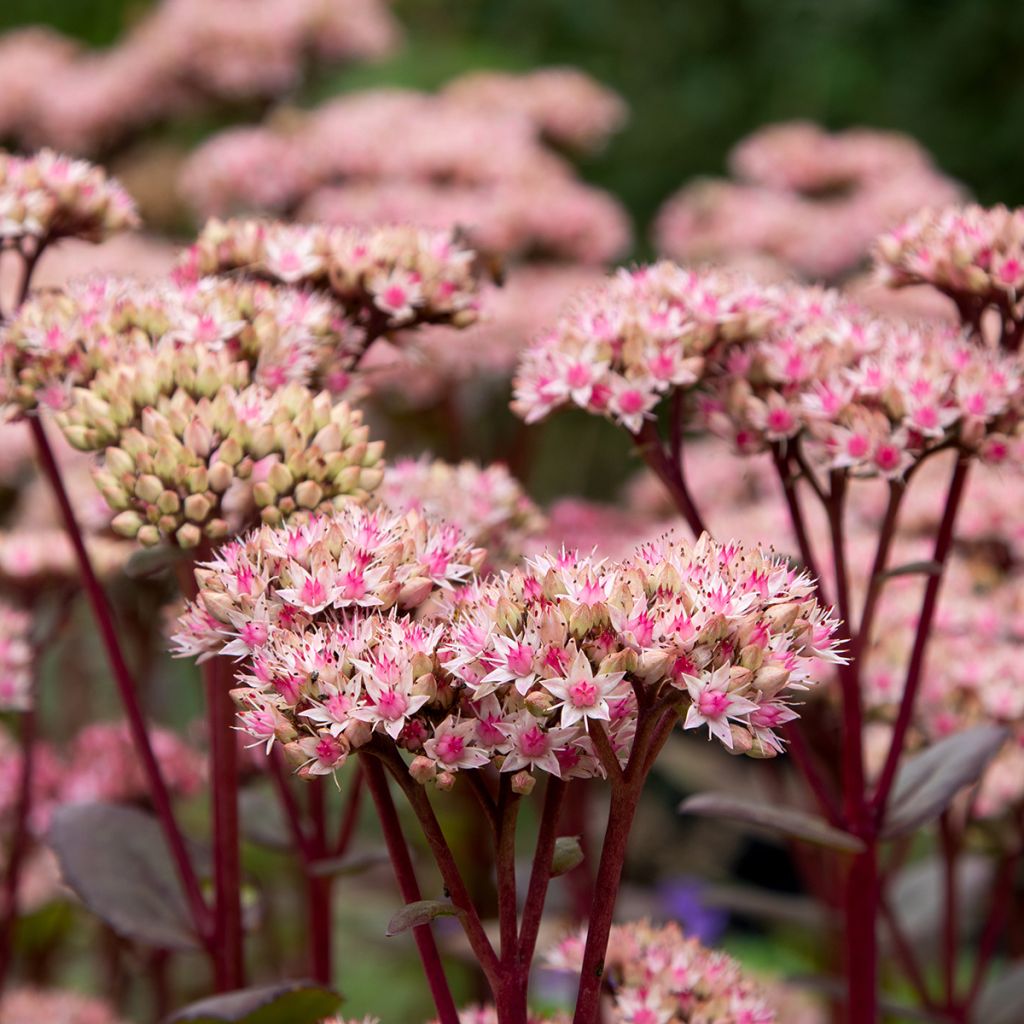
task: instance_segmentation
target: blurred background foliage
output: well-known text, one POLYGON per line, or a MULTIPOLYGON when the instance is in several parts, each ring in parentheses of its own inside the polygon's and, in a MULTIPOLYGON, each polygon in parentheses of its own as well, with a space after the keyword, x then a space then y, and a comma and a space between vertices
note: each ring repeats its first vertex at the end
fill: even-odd
MULTIPOLYGON (((683 181, 695 175, 721 173, 728 150, 741 136, 770 121, 807 117, 835 129, 861 124, 904 131, 919 139, 947 172, 967 183, 982 202, 1024 202, 1024 148, 1019 127, 1024 94, 1020 41, 1024 36, 1024 4, 1012 0, 590 0, 396 0, 395 9, 408 34, 404 50, 384 63, 347 69, 312 82, 300 103, 353 88, 385 84, 430 88, 469 68, 488 67, 519 69, 561 62, 581 67, 622 92, 632 108, 631 124, 604 152, 583 166, 584 176, 614 192, 626 203, 640 228, 638 254, 646 256, 645 229, 658 204, 683 181)), ((0 29, 41 21, 98 46, 108 43, 147 8, 137 0, 5 0, 0 6, 0 29)))

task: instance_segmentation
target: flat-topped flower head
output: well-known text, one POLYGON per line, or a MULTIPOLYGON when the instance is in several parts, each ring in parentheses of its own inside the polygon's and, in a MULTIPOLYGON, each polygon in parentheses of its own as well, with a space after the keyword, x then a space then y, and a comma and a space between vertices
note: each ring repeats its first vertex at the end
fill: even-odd
POLYGON ((473 323, 477 316, 477 296, 480 278, 475 254, 461 243, 452 230, 431 231, 402 226, 367 229, 297 225, 247 220, 227 221, 210 220, 186 254, 179 270, 182 277, 240 271, 291 284, 300 284, 328 291, 356 324, 378 334, 426 323, 444 323, 460 327, 473 323))
POLYGON ((312 382, 318 365, 338 347, 336 306, 324 298, 304 291, 245 280, 208 278, 177 284, 166 281, 144 283, 128 278, 96 278, 73 282, 61 291, 40 293, 23 304, 2 337, 7 399, 26 411, 38 405, 59 409, 67 405, 72 387, 88 384, 99 369, 133 363, 140 355, 196 343, 250 367, 255 382, 276 389, 291 381, 312 382))
POLYGON ((605 285, 581 297, 552 330, 538 337, 522 358, 514 385, 513 410, 528 422, 537 422, 556 409, 570 404, 609 418, 637 434, 664 397, 676 389, 690 390, 702 379, 709 361, 724 347, 760 333, 771 312, 771 299, 751 282, 724 272, 686 270, 668 261, 615 274, 605 285))
MULTIPOLYGON (((746 976, 739 963, 723 953, 706 948, 696 939, 686 937, 677 924, 656 926, 646 921, 613 926, 604 963, 608 989, 603 1018, 615 1024, 774 1024, 779 1018, 764 993, 746 976)), ((546 962, 551 969, 576 973, 582 969, 586 931, 568 936, 547 953, 546 962)))
POLYGON ((139 222, 134 202, 125 190, 100 167, 44 149, 32 156, 22 157, 0 152, 0 239, 17 242, 30 238, 41 246, 68 236, 97 242, 111 234, 137 226, 139 222))
POLYGON ((361 746, 377 734, 414 756, 412 774, 421 782, 494 763, 502 773, 544 772, 562 778, 603 776, 608 768, 594 745, 600 739, 623 764, 629 756, 637 726, 638 702, 676 708, 685 728, 705 727, 732 751, 770 758, 784 749, 775 728, 797 716, 790 698, 814 683, 821 661, 837 660, 834 621, 815 603, 811 581, 756 549, 716 544, 704 536, 693 548, 669 537, 644 547, 622 562, 600 562, 565 550, 528 560, 524 568, 480 581, 469 575, 480 559, 450 527, 351 507, 332 520, 316 520, 294 531, 265 530, 223 549, 221 559, 200 569, 198 601, 184 618, 175 643, 182 654, 234 653, 243 659, 239 697, 249 717, 241 722, 258 742, 285 737, 311 774, 334 770, 351 748, 361 746), (407 617, 414 608, 424 609, 419 621, 407 617), (413 529, 417 543, 403 539, 413 529))
POLYGON ((803 437, 808 444, 810 457, 831 469, 844 469, 861 476, 901 477, 912 464, 933 450, 954 445, 993 461, 1005 461, 1017 450, 1022 389, 1019 367, 1009 358, 969 343, 958 332, 939 326, 915 325, 875 318, 834 292, 794 287, 774 290, 778 313, 760 338, 733 352, 709 373, 698 405, 703 422, 742 453, 753 453, 803 437))
POLYGON ((956 304, 963 319, 979 331, 981 314, 987 308, 994 307, 1002 321, 1002 345, 1015 350, 1019 346, 1024 308, 1021 303, 1024 280, 1024 209, 999 206, 988 208, 972 205, 925 208, 877 240, 875 248, 876 271, 881 280, 893 287, 927 284, 950 296, 956 304))

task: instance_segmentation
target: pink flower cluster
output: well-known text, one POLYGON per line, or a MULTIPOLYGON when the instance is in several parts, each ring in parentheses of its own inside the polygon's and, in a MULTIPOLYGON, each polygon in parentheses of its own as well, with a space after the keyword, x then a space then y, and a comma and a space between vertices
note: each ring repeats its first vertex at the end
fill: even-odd
POLYGON ((0 136, 16 138, 23 145, 49 144, 81 153, 111 146, 149 123, 190 112, 215 100, 228 101, 274 97, 294 87, 302 78, 310 58, 329 62, 377 58, 395 47, 399 32, 384 0, 182 0, 163 0, 113 47, 104 51, 79 52, 74 44, 56 34, 36 29, 12 32, 0 39, 0 136))
MULTIPOLYGON (((975 818, 995 818, 1024 806, 1024 641, 1024 611, 1017 579, 1011 576, 995 585, 986 585, 961 561, 948 570, 938 618, 930 638, 922 690, 915 709, 912 743, 916 748, 928 745, 977 724, 994 722, 1009 727, 1010 737, 985 772, 969 807, 975 818)), ((885 631, 879 631, 868 664, 866 696, 880 736, 885 736, 894 718, 902 692, 902 667, 911 644, 919 598, 916 587, 889 588, 884 606, 885 631)))
POLYGON ((900 478, 913 463, 935 449, 953 444, 996 464, 1018 455, 1022 382, 1017 362, 975 345, 953 330, 874 319, 833 293, 788 288, 777 292, 777 316, 762 338, 727 352, 720 371, 706 378, 707 392, 699 400, 702 417, 712 431, 731 440, 740 452, 762 451, 771 444, 804 437, 815 460, 831 469, 848 469, 855 474, 900 478))
POLYGON ((102 1000, 75 992, 52 989, 19 988, 6 993, 0 1001, 0 1020, 5 1024, 39 1024, 44 1021, 48 1024, 121 1024, 121 1019, 112 1006, 102 1000))
POLYGON ((463 225, 482 247, 502 253, 542 253, 575 260, 606 261, 620 254, 630 243, 629 223, 621 206, 607 194, 578 182, 569 164, 544 147, 539 136, 542 126, 525 113, 488 105, 485 94, 470 101, 461 87, 451 94, 432 95, 400 90, 370 91, 337 99, 306 116, 282 119, 266 127, 232 129, 212 138, 191 156, 182 174, 181 190, 194 209, 205 216, 254 211, 299 214, 300 218, 361 225, 374 218, 448 228, 463 225))
POLYGON ((952 297, 968 321, 977 318, 981 309, 991 305, 1001 311, 1006 318, 1018 323, 1024 318, 1021 296, 1024 285, 1024 210, 998 206, 990 208, 968 205, 921 210, 877 241, 875 252, 877 274, 881 280, 892 287, 927 284, 952 297))
POLYGON ((35 658, 31 642, 33 616, 27 611, 0 600, 0 711, 26 711, 32 703, 32 679, 35 658))
POLYGON ((443 520, 457 526, 472 544, 487 549, 491 563, 510 564, 519 559, 526 544, 543 528, 544 519, 537 507, 504 465, 494 464, 484 467, 469 461, 453 464, 427 457, 400 459, 385 467, 382 482, 373 499, 398 512, 417 512, 429 518, 443 520))
POLYGON ((425 324, 448 324, 462 328, 476 321, 480 272, 476 255, 450 230, 426 230, 401 226, 366 229, 295 225, 254 220, 209 221, 183 257, 177 273, 182 282, 239 270, 293 286, 324 290, 342 307, 351 323, 375 335, 425 324))
POLYGON ((240 675, 243 727, 261 741, 286 740, 313 775, 332 771, 377 732, 416 756, 409 769, 418 780, 450 785, 457 771, 495 762, 528 790, 534 769, 565 778, 604 775, 593 734, 600 731, 619 760, 627 758, 637 720, 637 692, 686 710, 684 728, 706 728, 732 751, 770 757, 783 749, 775 728, 796 717, 790 697, 812 684, 817 663, 839 659, 833 639, 836 623, 813 601, 811 581, 759 551, 715 544, 706 535, 692 548, 668 538, 646 546, 621 563, 604 563, 567 553, 531 559, 524 568, 486 580, 470 580, 484 553, 469 547, 454 528, 350 507, 334 518, 291 530, 263 530, 233 545, 197 573, 200 592, 175 639, 178 653, 205 656, 219 652, 250 660, 240 675), (401 614, 434 596, 428 617, 415 621, 401 614), (468 583, 439 602, 437 591, 468 583))
MULTIPOLYGON (((739 964, 727 955, 704 948, 697 939, 687 938, 675 923, 657 927, 646 921, 613 926, 604 963, 607 990, 605 1019, 612 1024, 773 1024, 780 1019, 759 988, 747 978, 739 964)), ((578 973, 582 968, 585 932, 567 937, 548 954, 547 965, 557 970, 578 973)))
MULTIPOLYGON (((37 745, 35 756, 32 829, 38 835, 44 835, 55 807, 67 804, 97 802, 130 802, 145 799, 149 790, 126 724, 117 721, 94 723, 85 727, 60 752, 44 741, 37 745)), ((205 761, 201 752, 183 741, 175 732, 153 727, 150 731, 153 748, 171 792, 180 797, 195 796, 205 782, 205 761)), ((21 753, 5 733, 0 740, 0 816, 10 815, 16 803, 21 753)))
POLYGON ((553 144, 575 150, 592 151, 602 148, 611 136, 622 128, 628 116, 628 109, 621 97, 580 70, 570 67, 551 67, 520 74, 494 71, 469 72, 455 79, 444 88, 442 95, 486 111, 506 111, 524 116, 539 127, 544 136, 553 144))
POLYGON ((769 296, 746 281, 724 272, 686 270, 666 261, 629 271, 621 269, 602 286, 580 297, 551 330, 540 335, 522 357, 514 384, 513 410, 531 424, 558 408, 571 404, 610 418, 636 434, 665 395, 676 389, 694 386, 704 375, 709 355, 716 347, 762 332, 774 310, 769 296))
MULTIPOLYGON (((805 435, 820 461, 831 468, 849 468, 859 474, 902 475, 911 462, 937 447, 954 443, 997 463, 1017 453, 1022 391, 1020 370, 1013 360, 965 340, 954 331, 876 320, 832 292, 794 286, 763 286, 717 271, 692 271, 664 262, 615 275, 604 287, 582 298, 551 332, 541 335, 524 355, 515 382, 513 409, 528 422, 534 422, 569 403, 610 418, 637 435, 667 395, 683 398, 694 392, 702 422, 746 454, 805 435)), ((684 405, 674 416, 687 417, 694 410, 684 405)))
POLYGON ((15 156, 0 151, 0 243, 7 244, 30 238, 41 244, 71 236, 97 241, 115 232, 136 226, 138 221, 133 200, 102 168, 45 149, 30 157, 15 156))
POLYGON ((934 168, 927 155, 912 139, 896 134, 860 129, 831 134, 810 123, 799 122, 769 126, 737 145, 729 162, 739 181, 704 180, 688 185, 664 205, 654 229, 659 250, 678 260, 728 259, 754 253, 768 254, 798 273, 814 278, 834 278, 865 260, 874 238, 923 205, 951 203, 959 198, 959 188, 934 168))

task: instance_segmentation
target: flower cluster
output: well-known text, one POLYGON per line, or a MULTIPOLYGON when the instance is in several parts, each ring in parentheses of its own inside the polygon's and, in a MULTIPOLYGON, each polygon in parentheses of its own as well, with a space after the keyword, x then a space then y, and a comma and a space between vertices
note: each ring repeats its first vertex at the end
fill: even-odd
POLYGON ((1023 392, 1020 371, 1014 361, 974 345, 953 330, 874 319, 833 292, 793 288, 776 290, 776 315, 763 337, 729 352, 718 371, 707 379, 708 392, 699 402, 703 419, 712 431, 730 440, 740 452, 751 453, 805 435, 815 458, 830 469, 847 469, 856 474, 897 478, 927 453, 952 444, 996 463, 1006 461, 1016 449, 1023 392))
POLYGON ((193 246, 185 253, 177 276, 185 281, 207 275, 239 270, 287 284, 326 290, 343 308, 351 322, 376 335, 421 324, 450 324, 461 328, 476 321, 480 271, 475 253, 463 245, 453 231, 430 231, 407 227, 367 229, 293 225, 253 220, 211 221, 206 225, 193 246))
POLYGON ((218 541, 257 518, 273 524, 322 512, 344 501, 364 501, 380 481, 382 444, 370 441, 360 413, 322 391, 318 395, 297 383, 274 391, 247 383, 248 368, 200 345, 163 349, 98 373, 87 387, 74 390, 70 406, 56 417, 68 440, 79 449, 103 452, 103 464, 93 477, 108 504, 117 514, 111 523, 116 532, 150 546, 171 539, 182 547, 196 547, 204 537, 218 541))
POLYGON ((98 372, 134 362, 158 349, 171 351, 192 342, 251 367, 254 382, 274 389, 292 381, 315 384, 318 367, 332 359, 344 344, 339 312, 331 301, 304 291, 239 279, 205 279, 175 283, 163 280, 145 285, 129 278, 106 277, 73 282, 61 291, 38 293, 22 305, 3 335, 3 354, 8 400, 28 411, 38 404, 57 410, 68 407, 74 387, 88 386, 98 372))
POLYGON ((227 102, 276 96, 296 86, 310 57, 329 62, 376 58, 393 50, 399 31, 383 0, 223 0, 213 5, 202 0, 163 0, 113 47, 103 51, 80 51, 69 39, 36 29, 11 32, 0 39, 0 136, 16 138, 23 145, 53 144, 76 152, 90 152, 116 143, 133 130, 219 100, 227 102))
MULTIPOLYGON (((676 924, 657 926, 646 921, 613 926, 604 963, 609 994, 606 1019, 614 1024, 774 1024, 779 1018, 763 994, 745 975, 740 965, 726 954, 707 949, 695 939, 686 937, 676 924)), ((553 969, 578 973, 582 968, 586 932, 567 937, 548 954, 547 965, 553 969)))
POLYGON ((458 225, 470 231, 476 245, 506 255, 542 255, 599 262, 619 256, 631 240, 627 216, 612 196, 579 182, 570 165, 543 146, 539 137, 542 126, 523 113, 488 105, 486 92, 470 101, 463 87, 438 96, 398 90, 370 91, 338 99, 307 115, 283 118, 263 128, 237 128, 215 136, 191 156, 182 173, 181 191, 198 213, 207 216, 261 211, 338 224, 364 224, 373 219, 447 228, 458 225))
POLYGON ((318 520, 295 530, 264 530, 224 550, 221 558, 199 571, 200 598, 183 619, 176 641, 179 653, 206 655, 217 651, 251 659, 241 676, 242 726, 260 740, 285 739, 308 761, 308 773, 331 772, 375 733, 383 733, 415 757, 409 769, 416 779, 450 786, 456 772, 494 762, 526 792, 535 769, 564 777, 603 775, 607 769, 593 738, 595 729, 607 738, 609 756, 627 759, 637 722, 637 694, 685 712, 685 728, 704 727, 734 752, 773 757, 783 746, 774 729, 797 716, 788 699, 812 683, 816 662, 839 658, 832 639, 836 624, 814 601, 811 581, 759 551, 717 545, 705 536, 692 548, 668 538, 646 546, 621 563, 605 563, 567 553, 531 559, 524 568, 463 587, 432 606, 434 614, 413 622, 394 608, 421 605, 436 589, 467 581, 471 565, 481 562, 455 531, 412 518, 418 536, 410 562, 394 562, 409 550, 407 521, 352 508, 333 520, 318 520))
POLYGON ((703 377, 708 361, 718 347, 744 339, 763 330, 772 311, 771 298, 748 281, 723 272, 685 270, 665 260, 651 266, 617 272, 604 286, 584 295, 560 319, 554 329, 540 335, 524 355, 515 378, 513 409, 529 423, 538 421, 557 408, 571 404, 608 417, 636 434, 664 396, 673 389, 692 387, 703 377))
POLYGON ((507 111, 524 116, 536 125, 547 139, 554 144, 575 150, 592 151, 603 147, 611 135, 623 128, 629 112, 622 98, 580 70, 569 67, 555 67, 519 74, 493 71, 471 72, 458 77, 444 88, 442 95, 488 111, 507 111))
POLYGON ((136 226, 138 222, 134 202, 124 189, 100 167, 44 149, 31 157, 22 157, 0 152, 0 241, 7 242, 31 238, 42 244, 71 236, 96 241, 112 233, 136 226))
POLYGON ((772 126, 755 133, 736 147, 729 162, 740 181, 700 180, 685 187, 662 208, 655 230, 658 249, 675 259, 729 259, 754 253, 770 255, 801 275, 820 278, 835 278, 864 260, 876 236, 924 205, 955 202, 960 194, 955 184, 935 170, 925 152, 911 139, 895 134, 857 129, 830 135, 814 124, 800 122, 772 126))
MULTIPOLYGON (((1024 806, 1024 679, 1021 656, 1024 645, 1024 618, 1018 582, 1012 576, 1002 583, 979 590, 977 578, 959 561, 948 570, 938 617, 930 638, 921 694, 915 705, 911 745, 921 748, 979 723, 997 723, 1009 728, 1009 738, 984 773, 970 807, 976 818, 993 818, 1024 806)), ((889 588, 883 608, 887 628, 877 634, 868 662, 865 695, 875 725, 877 745, 883 750, 902 695, 903 667, 912 642, 919 599, 916 587, 905 585, 901 588, 889 588)))
POLYGON ((4 602, 0 602, 0 711, 19 711, 28 709, 32 701, 32 679, 34 656, 30 638, 34 619, 29 612, 4 602))
POLYGON ((37 989, 21 988, 6 993, 0 1001, 0 1020, 5 1024, 38 1024, 41 1020, 50 1024, 120 1024, 120 1019, 113 1007, 101 1000, 74 992, 54 989, 37 989))
POLYGON ((974 320, 985 306, 995 306, 1009 319, 1019 323, 1024 317, 1020 301, 1024 281, 1024 210, 998 206, 986 209, 975 205, 922 210, 878 240, 875 249, 877 271, 883 281, 893 287, 920 284, 928 284, 952 297, 967 318, 974 320))
MULTIPOLYGON (((554 409, 569 403, 608 417, 637 434, 666 395, 700 391, 696 405, 704 425, 748 454, 805 434, 820 461, 830 468, 848 468, 861 475, 901 476, 913 461, 934 449, 954 443, 995 463, 1006 460, 1017 451, 1022 389, 1019 367, 1010 358, 971 343, 952 330, 875 319, 833 291, 780 285, 761 286, 721 272, 685 270, 666 262, 615 275, 603 288, 586 296, 524 354, 516 380, 513 409, 529 423, 541 419, 554 409)), ((687 418, 693 409, 685 404, 673 414, 687 418)))
POLYGON ((456 525, 472 544, 487 549, 491 561, 506 564, 517 561, 526 543, 542 529, 544 521, 540 511, 504 465, 494 464, 484 467, 469 461, 453 464, 424 457, 419 459, 401 459, 385 467, 383 481, 373 497, 386 507, 399 511, 416 511, 434 519, 441 519, 456 525))
MULTIPOLYGON (((34 755, 32 828, 35 834, 44 836, 54 810, 60 805, 97 802, 133 802, 146 799, 150 792, 126 723, 114 721, 89 724, 70 741, 66 750, 59 751, 43 740, 37 743, 34 755)), ((188 797, 197 794, 205 780, 205 764, 203 754, 171 731, 157 727, 149 729, 153 749, 172 794, 188 797)), ((18 798, 20 750, 6 733, 0 734, 0 817, 11 814, 18 798)))

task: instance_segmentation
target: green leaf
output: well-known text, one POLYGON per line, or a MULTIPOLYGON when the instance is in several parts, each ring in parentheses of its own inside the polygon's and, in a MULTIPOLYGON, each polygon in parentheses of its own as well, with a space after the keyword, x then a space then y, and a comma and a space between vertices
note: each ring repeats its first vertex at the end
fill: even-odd
POLYGON ((407 904, 398 910, 392 917, 387 927, 386 935, 390 937, 401 933, 409 929, 428 924, 436 918, 443 916, 458 916, 458 909, 449 902, 433 900, 421 900, 407 904))
POLYGON ((359 853, 349 853, 340 857, 326 858, 314 861, 310 864, 308 869, 310 874, 318 877, 329 876, 336 877, 358 875, 388 862, 388 856, 385 850, 372 850, 359 853))
POLYGON ((236 991, 202 1000, 179 1010, 167 1019, 165 1024, 316 1024, 332 1014, 341 1005, 342 999, 337 993, 305 981, 292 981, 236 991))
POLYGON ((556 838, 551 867, 551 877, 557 877, 573 870, 583 862, 584 856, 579 836, 561 836, 556 838))
POLYGON ((855 853, 865 849, 860 839, 831 825, 820 817, 797 809, 781 807, 726 794, 704 793, 687 798, 679 807, 681 813, 723 818, 752 825, 788 836, 846 852, 855 853))
POLYGON ((894 838, 914 831, 939 816, 963 788, 977 781, 1007 738, 1008 731, 1000 726, 988 724, 974 727, 941 740, 919 753, 904 760, 896 776, 881 834, 883 838, 894 838))
POLYGON ((1024 964, 1017 963, 997 977, 992 979, 983 987, 971 1018, 972 1024, 1018 1024, 1024 1016, 1024 964))
POLYGON ((158 948, 183 950, 199 948, 199 942, 193 928, 188 904, 161 827, 156 818, 135 808, 111 804, 96 803, 67 806, 57 809, 47 838, 58 859, 64 881, 93 913, 120 935, 158 948))

